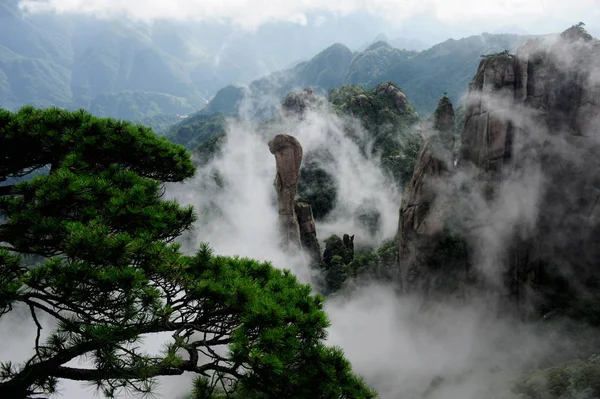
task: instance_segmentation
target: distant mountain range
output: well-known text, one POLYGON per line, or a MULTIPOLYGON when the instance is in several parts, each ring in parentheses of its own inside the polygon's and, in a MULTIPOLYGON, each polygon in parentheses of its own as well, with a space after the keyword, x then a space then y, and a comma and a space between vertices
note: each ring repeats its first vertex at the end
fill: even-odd
POLYGON ((25 104, 44 106, 56 105, 70 109, 84 107, 98 115, 138 120, 162 113, 169 115, 186 114, 199 110, 220 89, 229 84, 243 84, 277 70, 284 69, 296 61, 309 58, 328 44, 340 39, 357 49, 365 35, 375 37, 380 27, 367 16, 331 20, 318 27, 289 24, 269 24, 253 32, 241 31, 234 26, 215 21, 192 22, 188 23, 157 21, 152 25, 138 24, 125 19, 105 20, 87 16, 52 14, 25 15, 19 8, 17 0, 1 0, 0 5, 0 106, 13 110, 25 104))
POLYGON ((535 36, 508 34, 492 34, 484 33, 459 40, 451 39, 420 52, 399 49, 384 41, 378 41, 368 46, 364 51, 354 52, 342 44, 335 44, 321 52, 308 61, 301 63, 290 69, 276 72, 252 82, 246 86, 228 86, 219 91, 205 109, 200 112, 207 114, 216 113, 230 114, 252 109, 252 116, 266 117, 287 93, 310 85, 318 92, 324 93, 334 88, 349 84, 358 84, 370 89, 382 82, 391 81, 398 85, 411 100, 412 104, 420 114, 427 115, 434 111, 438 100, 445 92, 453 102, 459 103, 477 69, 481 55, 500 52, 505 50, 515 51, 517 47, 535 36))
POLYGON ((166 132, 166 125, 180 120, 178 115, 188 115, 200 110, 205 114, 220 113, 227 114, 238 113, 240 107, 257 109, 259 115, 268 114, 270 108, 289 92, 307 86, 314 86, 319 93, 347 84, 360 84, 370 88, 383 81, 393 81, 404 90, 419 113, 430 113, 444 91, 454 102, 458 99, 475 71, 481 54, 514 49, 529 36, 484 34, 458 40, 449 40, 422 51, 428 45, 421 40, 398 38, 388 41, 385 35, 375 33, 381 28, 369 15, 336 20, 330 18, 322 27, 279 24, 266 25, 254 32, 237 31, 234 27, 216 22, 188 23, 156 22, 152 25, 137 24, 125 19, 104 20, 80 15, 24 15, 18 7, 17 0, 3 0, 0 4, 0 107, 13 110, 27 104, 42 107, 54 105, 70 109, 85 108, 99 116, 108 116, 144 122, 166 132), (346 44, 335 44, 313 56, 330 39, 344 39, 346 44), (376 39, 372 44, 361 44, 365 34, 376 39), (289 68, 298 59, 308 60, 289 68))

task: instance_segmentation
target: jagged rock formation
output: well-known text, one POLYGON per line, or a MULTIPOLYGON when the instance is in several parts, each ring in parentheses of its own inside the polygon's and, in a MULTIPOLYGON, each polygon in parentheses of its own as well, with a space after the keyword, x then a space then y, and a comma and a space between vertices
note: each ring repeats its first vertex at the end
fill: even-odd
POLYGON ((393 85, 386 82, 379 85, 376 90, 376 95, 381 97, 385 96, 393 98, 395 109, 401 114, 407 111, 409 103, 407 98, 405 94, 399 89, 393 85))
MULTIPOLYGON (((550 46, 538 41, 533 41, 519 49, 516 56, 502 55, 484 61, 476 75, 470 97, 477 100, 469 102, 465 117, 467 122, 462 135, 463 144, 459 161, 463 165, 475 165, 483 174, 480 178, 486 182, 485 197, 490 203, 497 203, 510 195, 505 187, 507 183, 515 181, 527 191, 521 200, 536 200, 536 205, 514 203, 515 211, 527 217, 523 220, 515 220, 506 242, 508 256, 502 263, 504 294, 524 310, 540 309, 544 312, 560 308, 591 295, 600 282, 600 271, 597 266, 600 255, 600 248, 592 244, 600 239, 600 210, 597 203, 600 198, 600 177, 597 173, 600 161, 596 155, 600 148, 600 83, 599 75, 600 45, 577 25, 563 33, 558 41, 550 46), (479 92, 490 96, 477 99, 479 92), (558 292, 563 303, 556 300, 558 292)), ((484 228, 473 228, 472 237, 480 236, 484 228)), ((506 224, 501 221, 491 221, 497 225, 506 224)), ((471 239, 473 246, 477 247, 477 240, 471 239)))
MULTIPOLYGON (((465 126, 461 137, 462 143, 460 153, 460 160, 471 162, 477 167, 487 171, 497 171, 511 155, 511 142, 513 135, 513 125, 505 113, 512 107, 516 96, 522 96, 516 82, 516 71, 519 67, 516 56, 504 53, 488 57, 482 61, 471 85, 465 113, 465 126)), ((532 97, 537 97, 538 93, 532 93, 532 97)))
MULTIPOLYGON (((539 315, 550 311, 589 312, 590 307, 585 305, 598 300, 600 289, 600 246, 595 245, 600 239, 600 159, 597 155, 600 145, 600 42, 591 39, 580 26, 575 26, 562 34, 554 44, 532 41, 519 48, 516 55, 502 53, 484 57, 472 83, 467 100, 458 167, 460 177, 471 176, 467 181, 455 179, 459 192, 459 201, 437 218, 437 223, 455 216, 466 229, 461 239, 467 242, 468 261, 466 277, 476 272, 479 286, 498 294, 502 303, 512 302, 525 314, 539 315)), ((415 172, 415 180, 420 182, 418 175, 430 176, 438 173, 431 161, 420 160, 415 172)), ((406 229, 418 231, 414 223, 427 232, 435 229, 422 221, 428 218, 405 218, 406 229)), ((407 196, 407 204, 417 203, 418 191, 414 184, 407 196)), ((435 245, 435 237, 427 245, 435 245)))
POLYGON ((303 249, 308 253, 312 266, 319 266, 321 259, 321 254, 312 209, 310 204, 295 201, 303 152, 302 147, 298 140, 292 136, 280 134, 276 136, 268 143, 270 152, 276 156, 276 174, 275 185, 277 192, 280 229, 282 236, 282 244, 286 247, 292 249, 303 249))
POLYGON ((319 242, 317 236, 315 223, 311 206, 310 204, 302 202, 296 202, 295 209, 299 226, 300 234, 300 239, 302 247, 307 252, 310 257, 311 263, 314 266, 318 266, 321 261, 321 252, 319 242))
POLYGON ((449 176, 453 161, 452 156, 454 120, 454 112, 452 104, 446 96, 438 102, 438 107, 434 114, 434 134, 426 140, 419 154, 413 175, 405 190, 401 206, 398 234, 399 244, 398 252, 399 258, 400 282, 404 292, 439 293, 449 284, 450 276, 457 268, 455 263, 463 260, 445 256, 448 248, 450 236, 445 226, 445 213, 448 208, 448 195, 441 190, 449 176))
POLYGON ((282 108, 284 115, 295 115, 302 116, 306 111, 308 109, 317 102, 317 98, 314 90, 311 86, 298 92, 292 92, 287 95, 282 103, 282 108))
POLYGON ((276 171, 275 185, 277 192, 279 218, 283 244, 289 247, 301 248, 300 232, 297 217, 295 211, 295 200, 297 189, 299 173, 302 160, 302 147, 298 140, 294 137, 289 135, 279 134, 274 137, 268 144, 270 152, 275 156, 276 162, 276 171))
POLYGON ((440 137, 442 145, 450 149, 452 149, 454 145, 454 138, 453 134, 455 126, 455 114, 452 102, 450 100, 447 96, 443 96, 440 100, 434 113, 433 127, 440 137))

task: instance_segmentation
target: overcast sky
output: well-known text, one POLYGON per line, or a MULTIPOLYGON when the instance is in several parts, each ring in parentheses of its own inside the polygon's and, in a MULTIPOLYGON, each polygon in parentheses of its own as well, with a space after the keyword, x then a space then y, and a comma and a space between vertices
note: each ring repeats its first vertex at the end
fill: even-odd
POLYGON ((201 20, 212 19, 235 24, 245 29, 254 29, 269 22, 287 22, 305 25, 317 25, 328 19, 360 13, 371 13, 385 20, 385 33, 392 34, 396 32, 408 35, 421 35, 433 38, 438 33, 443 36, 450 32, 452 37, 461 37, 483 31, 494 32, 505 30, 524 31, 534 34, 561 31, 580 21, 586 22, 588 30, 597 37, 600 33, 600 0, 386 0, 20 0, 20 5, 24 10, 36 12, 47 11, 71 13, 86 13, 104 17, 119 15, 145 21, 161 19, 182 20, 201 20), (413 25, 416 16, 430 22, 423 26, 421 31, 413 25), (430 21, 439 22, 440 32, 436 32, 430 21), (407 32, 404 26, 412 26, 407 32))

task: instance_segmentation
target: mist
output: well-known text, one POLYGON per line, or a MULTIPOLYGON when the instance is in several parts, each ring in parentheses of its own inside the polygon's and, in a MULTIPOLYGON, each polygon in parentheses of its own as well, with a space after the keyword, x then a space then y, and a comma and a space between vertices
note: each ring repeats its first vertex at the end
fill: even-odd
MULTIPOLYGON (((448 300, 443 303, 427 303, 417 295, 399 297, 393 286, 373 281, 351 284, 328 300, 325 307, 332 324, 329 330, 328 344, 341 346, 358 374, 377 390, 381 399, 404 398, 449 399, 512 398, 511 382, 521 370, 546 364, 549 358, 562 359, 569 353, 575 353, 577 343, 570 340, 560 325, 528 323, 497 315, 502 299, 493 293, 480 293, 465 300, 448 300)), ((275 160, 266 143, 275 135, 283 133, 295 136, 303 146, 304 154, 327 147, 334 161, 319 165, 336 177, 339 200, 327 219, 317 223, 317 234, 321 242, 332 234, 356 234, 356 244, 375 246, 395 236, 402 193, 380 170, 377 158, 365 156, 354 141, 344 133, 350 124, 356 135, 365 135, 359 121, 336 115, 325 106, 307 112, 303 118, 283 117, 276 123, 261 125, 249 119, 228 120, 227 140, 220 156, 198 169, 195 177, 183 184, 167 184, 167 196, 196 208, 199 218, 193 229, 182 238, 183 250, 192 254, 201 242, 209 243, 217 254, 242 256, 270 262, 276 267, 290 269, 303 281, 319 289, 318 273, 310 269, 308 259, 303 253, 291 254, 280 247, 275 190, 275 160), (358 216, 366 204, 381 214, 381 228, 374 236, 361 224, 358 216)), ((516 225, 536 220, 537 201, 545 183, 538 169, 528 169, 528 173, 516 174, 503 183, 496 201, 485 201, 477 187, 461 198, 461 206, 472 220, 485 226, 478 238, 476 255, 478 271, 489 281, 500 285, 499 266, 502 262, 502 251, 516 225)), ((157 397, 180 399, 190 390, 192 375, 158 378, 157 397)), ((528 129, 535 126, 533 120, 523 111, 517 113, 509 104, 488 96, 480 99, 528 129)), ((439 187, 438 195, 447 196, 462 184, 473 180, 477 172, 467 168, 456 174, 448 184, 439 187)), ((73 382, 61 384, 61 394, 68 399, 95 397, 93 388, 73 382)), ((146 336, 143 342, 149 352, 158 351, 165 340, 158 336, 146 336)), ((10 322, 12 330, 27 331, 33 337, 32 327, 10 322)), ((22 353, 17 342, 9 339, 8 344, 18 353, 22 353)), ((32 342, 19 333, 19 342, 32 342)), ((417 130, 429 129, 429 125, 419 125, 417 130)))
MULTIPOLYGON (((363 375, 383 399, 402 397, 440 399, 512 398, 511 382, 523 370, 548 364, 549 359, 566 359, 576 356, 578 343, 570 339, 560 323, 527 323, 498 313, 506 301, 494 292, 481 292, 462 300, 449 300, 443 303, 426 303, 418 296, 398 296, 393 286, 376 282, 355 282, 329 299, 325 307, 331 321, 328 344, 342 346, 357 373, 363 375)), ((296 137, 303 146, 305 156, 313 150, 328 148, 336 161, 319 165, 335 176, 339 189, 337 205, 325 221, 317 222, 317 234, 323 248, 323 240, 333 234, 356 234, 355 243, 376 246, 395 235, 398 221, 397 217, 402 195, 395 184, 383 175, 375 158, 364 156, 354 141, 344 133, 349 121, 334 114, 325 107, 310 111, 302 118, 285 118, 267 127, 246 121, 230 121, 227 127, 227 141, 221 156, 198 170, 196 177, 186 184, 169 186, 169 194, 183 203, 204 209, 194 231, 185 241, 188 250, 193 250, 201 242, 208 242, 218 254, 244 256, 272 262, 275 267, 290 269, 303 281, 319 289, 318 273, 308 267, 307 257, 302 254, 291 255, 280 248, 277 227, 277 212, 274 183, 276 159, 269 153, 267 142, 276 134, 285 133, 296 137), (382 228, 374 237, 360 223, 357 217, 365 202, 382 215, 382 228), (210 183, 217 170, 222 180, 222 187, 210 183)), ((517 226, 530 230, 537 219, 539 198, 546 183, 538 165, 506 179, 501 185, 495 202, 486 201, 478 185, 460 199, 461 216, 482 227, 474 245, 477 272, 492 286, 500 287, 504 252, 517 226)), ((535 121, 531 115, 495 97, 485 96, 481 100, 525 129, 535 129, 535 121)), ((451 181, 439 187, 438 195, 448 196, 465 182, 474 182, 477 171, 466 168, 454 175, 451 181)), ((358 120, 354 120, 352 130, 365 135, 358 120)), ((538 130, 528 140, 538 139, 542 132, 538 130)))
MULTIPOLYGON (((581 343, 570 339, 561 323, 530 323, 497 313, 504 299, 493 292, 482 292, 462 300, 449 300, 443 303, 426 303, 418 296, 399 296, 392 285, 370 281, 350 285, 327 301, 326 310, 331 321, 328 344, 341 346, 354 367, 378 392, 382 399, 403 398, 452 399, 511 398, 510 381, 523 370, 547 364, 550 359, 566 359, 577 354, 581 343)), ((304 253, 291 254, 280 247, 275 190, 275 160, 266 143, 275 135, 282 133, 296 137, 303 146, 304 154, 327 148, 333 159, 319 166, 335 177, 338 189, 338 200, 328 218, 317 223, 317 234, 321 242, 332 234, 355 234, 358 245, 377 246, 396 234, 402 190, 381 171, 376 157, 365 156, 356 143, 345 133, 349 125, 359 137, 366 137, 360 121, 338 116, 324 106, 308 111, 302 118, 284 117, 266 126, 246 118, 227 121, 227 140, 221 155, 197 170, 196 176, 185 183, 167 185, 167 196, 196 208, 200 219, 182 239, 184 252, 193 253, 201 242, 207 242, 218 255, 236 255, 271 262, 275 267, 290 269, 303 281, 319 289, 318 273, 309 267, 308 257, 304 253), (360 214, 367 209, 382 214, 380 229, 374 235, 360 222, 360 214)), ((466 183, 473 183, 472 190, 462 192, 459 200, 460 218, 479 228, 472 242, 476 271, 492 286, 500 287, 504 252, 516 229, 524 239, 531 234, 539 215, 540 198, 550 184, 536 158, 532 157, 514 173, 503 177, 493 201, 483 198, 484 184, 476 181, 479 171, 465 167, 456 172, 450 181, 438 188, 438 197, 450 197, 466 183)), ((533 143, 548 142, 551 154, 559 159, 577 162, 579 153, 556 132, 552 137, 538 123, 537 115, 496 96, 485 93, 476 100, 528 134, 515 143, 515 152, 529 151, 533 143)), ((23 360, 36 333, 24 310, 7 315, 0 325, 2 358, 23 360)), ((159 378, 158 397, 176 398, 190 391, 192 376, 159 378)), ((93 389, 74 382, 62 382, 60 394, 67 399, 94 397, 93 389)), ((159 351, 164 337, 146 336, 143 342, 148 351, 159 351)), ((596 85, 600 75, 596 69, 589 75, 596 85)))

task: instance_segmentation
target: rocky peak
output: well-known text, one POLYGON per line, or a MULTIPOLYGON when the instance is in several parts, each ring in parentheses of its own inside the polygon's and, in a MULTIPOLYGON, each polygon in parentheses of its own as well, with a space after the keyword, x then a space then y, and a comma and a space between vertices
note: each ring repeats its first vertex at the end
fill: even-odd
POLYGON ((321 260, 320 247, 318 242, 314 218, 310 204, 295 201, 303 152, 300 142, 294 136, 278 134, 268 144, 270 152, 276 157, 276 171, 275 186, 277 193, 279 220, 282 245, 289 249, 304 249, 310 257, 310 261, 313 266, 318 266, 321 260))
POLYGON ((395 109, 399 112, 402 113, 406 112, 408 105, 408 100, 406 96, 402 91, 392 84, 385 82, 378 86, 375 92, 376 96, 392 98, 394 102, 395 109))
POLYGON ((485 170, 497 170, 510 155, 510 144, 512 136, 512 125, 505 115, 506 109, 513 101, 520 87, 516 83, 516 74, 518 67, 517 58, 513 55, 506 53, 487 55, 480 63, 479 67, 470 87, 465 113, 465 125, 461 136, 462 143, 458 162, 471 163, 485 170))
POLYGON ((454 109, 452 103, 448 97, 445 94, 439 101, 436 109, 434 113, 433 128, 439 134, 440 140, 443 146, 451 150, 454 146, 454 142, 455 116, 454 109))
POLYGON ((299 225, 295 211, 295 200, 300 168, 302 160, 302 147, 298 140, 294 137, 289 135, 279 134, 274 137, 268 144, 270 152, 275 156, 276 162, 276 171, 275 186, 277 192, 279 219, 283 245, 287 247, 301 248, 299 225))
POLYGON ((447 262, 442 256, 447 239, 443 215, 448 207, 447 198, 439 195, 438 191, 448 177, 452 167, 452 134, 454 127, 454 110, 451 102, 445 95, 439 102, 434 115, 434 132, 425 142, 419 154, 413 175, 405 190, 401 205, 398 232, 399 243, 398 252, 400 264, 400 282, 405 292, 419 291, 425 294, 431 294, 441 291, 442 282, 449 280, 448 269, 455 268, 453 263, 447 262))
POLYGON ((454 130, 454 111, 452 103, 448 97, 445 94, 439 101, 435 112, 434 113, 434 129, 439 132, 448 132, 454 130))
POLYGON ((560 36, 563 40, 571 42, 580 41, 578 40, 586 41, 590 41, 594 39, 590 34, 586 32, 584 28, 583 29, 584 24, 580 22, 579 24, 573 26, 562 32, 560 36))
POLYGON ((293 92, 289 93, 284 100, 282 104, 282 108, 285 115, 302 115, 312 106, 317 102, 317 98, 314 89, 311 87, 307 87, 301 91, 293 92))
POLYGON ((402 281, 410 286, 415 276, 422 276, 422 285, 431 287, 437 281, 431 273, 433 263, 418 262, 439 245, 445 219, 457 217, 463 228, 459 242, 463 242, 469 264, 459 262, 445 272, 462 274, 465 280, 476 273, 481 284, 506 299, 501 303, 515 303, 518 309, 538 315, 562 307, 572 308, 583 300, 600 300, 598 293, 600 247, 592 244, 600 240, 600 184, 600 159, 596 156, 600 151, 600 43, 576 26, 569 29, 554 43, 531 41, 520 47, 514 56, 505 52, 486 56, 482 59, 467 96, 458 167, 462 173, 460 201, 447 207, 437 207, 439 214, 432 217, 431 207, 418 211, 428 197, 439 203, 439 189, 428 195, 425 184, 430 176, 440 176, 435 185, 442 188, 451 181, 435 165, 435 157, 427 155, 429 142, 423 147, 413 178, 403 201, 399 228, 402 281), (562 302, 555 303, 558 292, 562 302), (466 182, 463 176, 472 176, 466 182))

